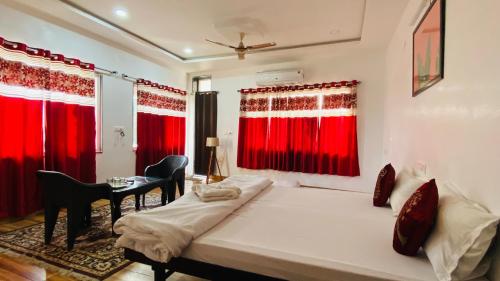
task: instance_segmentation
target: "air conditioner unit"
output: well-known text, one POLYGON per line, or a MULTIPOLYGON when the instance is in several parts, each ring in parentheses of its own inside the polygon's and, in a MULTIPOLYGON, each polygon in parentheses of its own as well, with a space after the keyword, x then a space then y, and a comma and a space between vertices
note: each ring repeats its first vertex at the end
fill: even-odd
POLYGON ((270 71, 260 72, 256 73, 256 84, 259 86, 265 86, 286 85, 301 84, 304 80, 303 70, 295 69, 285 70, 270 71))

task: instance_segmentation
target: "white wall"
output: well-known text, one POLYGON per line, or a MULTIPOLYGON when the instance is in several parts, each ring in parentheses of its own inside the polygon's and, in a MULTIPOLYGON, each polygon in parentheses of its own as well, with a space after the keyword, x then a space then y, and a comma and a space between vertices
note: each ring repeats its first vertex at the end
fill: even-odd
POLYGON ((299 62, 271 65, 264 67, 254 67, 249 69, 211 72, 212 78, 212 89, 218 91, 218 135, 221 139, 222 144, 218 151, 218 157, 221 162, 221 167, 223 175, 230 175, 240 173, 259 173, 268 175, 274 178, 285 175, 287 179, 294 179, 299 180, 301 184, 316 186, 372 192, 374 187, 377 174, 382 164, 383 108, 384 86, 384 51, 360 50, 346 56, 325 58, 299 62), (363 82, 358 89, 358 135, 359 157, 361 173, 361 177, 344 177, 310 174, 279 172, 270 170, 258 171, 242 169, 236 166, 240 94, 236 91, 242 88, 256 87, 255 80, 256 71, 287 68, 300 68, 304 69, 306 83, 347 80, 357 79, 363 82))
POLYGON ((426 164, 429 176, 452 181, 470 198, 483 204, 493 212, 500 215, 500 188, 497 177, 500 164, 500 83, 498 83, 500 75, 500 32, 497 13, 500 9, 500 1, 496 0, 471 1, 467 0, 447 0, 444 79, 415 98, 411 98, 412 40, 413 25, 409 23, 416 13, 418 1, 411 1, 387 51, 387 91, 384 142, 384 157, 386 161, 392 161, 397 169, 420 162, 426 164))
MULTIPOLYGON (((95 63, 97 66, 125 73, 133 77, 141 77, 180 88, 185 88, 185 73, 166 68, 123 51, 109 46, 92 39, 0 4, 0 35, 8 40, 23 42, 34 47, 38 47, 51 50, 52 52, 64 54, 65 56, 79 58, 83 61, 95 63)), ((97 155, 97 180, 102 181, 109 176, 127 176, 135 174, 135 154, 132 149, 132 83, 110 77, 105 77, 103 85, 103 153, 97 155), (126 136, 123 140, 118 142, 112 128, 114 126, 125 126, 126 136)))
MULTIPOLYGON (((412 37, 414 26, 409 23, 417 11, 417 1, 411 2, 407 9, 387 51, 387 91, 384 142, 384 159, 395 164, 396 169, 420 162, 426 164, 428 176, 454 183, 467 197, 482 204, 495 214, 500 215, 500 189, 497 177, 500 165, 500 86, 498 82, 500 75, 500 32, 497 13, 500 9, 500 0, 454 0, 447 1, 446 18, 444 80, 414 98, 411 97, 412 37)), ((497 238, 496 257, 489 274, 489 280, 500 281, 500 234, 497 238)))

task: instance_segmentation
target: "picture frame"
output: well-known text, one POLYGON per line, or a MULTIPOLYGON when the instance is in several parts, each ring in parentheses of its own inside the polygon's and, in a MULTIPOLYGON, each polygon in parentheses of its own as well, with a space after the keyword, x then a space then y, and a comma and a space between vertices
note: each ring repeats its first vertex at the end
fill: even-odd
POLYGON ((412 96, 414 97, 436 84, 444 78, 444 59, 445 37, 445 22, 446 0, 433 0, 429 7, 413 32, 413 52, 412 75, 412 96))

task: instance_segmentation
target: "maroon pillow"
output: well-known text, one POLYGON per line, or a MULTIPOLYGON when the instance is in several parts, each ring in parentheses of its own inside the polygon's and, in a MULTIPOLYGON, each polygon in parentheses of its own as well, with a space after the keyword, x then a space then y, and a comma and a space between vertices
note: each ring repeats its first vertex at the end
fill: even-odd
POLYGON ((389 163, 381 170, 378 176, 374 192, 373 201, 373 205, 380 207, 385 205, 387 201, 391 194, 395 184, 395 171, 391 164, 389 163))
POLYGON ((395 226, 393 240, 393 248, 399 253, 405 255, 412 256, 416 255, 420 247, 423 245, 431 231, 437 214, 438 204, 438 190, 434 178, 417 189, 404 205, 399 215, 395 226))

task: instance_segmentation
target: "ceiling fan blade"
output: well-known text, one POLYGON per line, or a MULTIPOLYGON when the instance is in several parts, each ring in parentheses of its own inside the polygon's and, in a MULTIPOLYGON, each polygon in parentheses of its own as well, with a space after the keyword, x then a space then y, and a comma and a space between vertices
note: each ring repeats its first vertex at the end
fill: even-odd
POLYGON ((236 47, 222 43, 205 39, 207 41, 211 43, 226 47, 233 48, 231 49, 235 49, 238 47, 236 47))
POLYGON ((276 43, 272 42, 273 43, 268 43, 253 45, 245 47, 249 50, 253 50, 265 48, 272 47, 276 46, 276 43))

